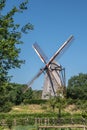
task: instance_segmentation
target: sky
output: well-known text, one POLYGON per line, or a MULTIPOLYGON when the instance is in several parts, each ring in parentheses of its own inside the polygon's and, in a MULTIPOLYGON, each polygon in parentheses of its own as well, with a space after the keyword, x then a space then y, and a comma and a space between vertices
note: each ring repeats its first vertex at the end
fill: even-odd
MULTIPOLYGON (((63 66, 65 68, 66 72, 66 84, 70 78, 75 75, 77 75, 80 73, 87 73, 87 62, 86 58, 87 52, 87 6, 87 0, 29 0, 28 9, 23 14, 15 16, 15 22, 20 24, 23 25, 28 22, 30 22, 33 26, 34 24, 34 30, 29 32, 28 34, 22 36, 22 40, 24 43, 21 47, 21 51, 20 58, 25 60, 26 61, 24 65, 22 65, 20 69, 13 69, 9 71, 9 75, 13 75, 11 82, 19 83, 21 84, 25 84, 27 83, 38 73, 39 69, 45 66, 39 58, 32 47, 32 45, 36 42, 38 43, 48 58, 49 60, 58 49, 67 39, 70 35, 74 35, 74 40, 73 40, 71 45, 70 46, 64 53, 61 57, 57 58, 57 62, 63 66)), ((43 75, 38 79, 37 79, 33 85, 32 84, 33 89, 42 89, 44 80, 44 75, 43 75)), ((11 9, 13 5, 18 5, 19 1, 20 2, 24 0, 7 0, 7 3, 5 11, 11 9)))

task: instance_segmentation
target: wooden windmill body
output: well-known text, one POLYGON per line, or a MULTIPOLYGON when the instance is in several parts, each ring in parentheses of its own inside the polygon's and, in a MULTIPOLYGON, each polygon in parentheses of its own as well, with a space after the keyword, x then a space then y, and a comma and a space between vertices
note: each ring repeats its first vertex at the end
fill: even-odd
POLYGON ((42 95, 42 99, 49 99, 50 96, 54 97, 55 96, 59 95, 63 97, 64 93, 63 95, 63 90, 65 87, 65 69, 62 69, 62 67, 59 68, 59 65, 55 62, 54 61, 51 65, 51 68, 49 74, 50 72, 50 79, 49 81, 49 77, 47 73, 46 73, 44 77, 44 81, 42 95), (51 79, 51 83, 50 81, 51 79))

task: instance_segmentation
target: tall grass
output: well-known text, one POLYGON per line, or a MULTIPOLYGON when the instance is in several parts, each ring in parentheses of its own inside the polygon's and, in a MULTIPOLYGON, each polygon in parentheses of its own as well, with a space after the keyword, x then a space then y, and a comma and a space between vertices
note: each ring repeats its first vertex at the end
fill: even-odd
POLYGON ((26 126, 21 125, 13 127, 13 129, 11 130, 37 130, 37 127, 28 125, 26 126))

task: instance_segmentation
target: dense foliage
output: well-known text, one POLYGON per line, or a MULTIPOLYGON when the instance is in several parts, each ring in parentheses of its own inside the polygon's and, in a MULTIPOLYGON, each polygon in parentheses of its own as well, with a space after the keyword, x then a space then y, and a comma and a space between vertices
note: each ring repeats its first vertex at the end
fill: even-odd
POLYGON ((68 82, 67 93, 67 98, 78 99, 87 100, 87 74, 84 74, 80 73, 79 75, 71 77, 68 82))
MULTIPOLYGON (((2 98, 2 100, 0 100, 0 104, 1 102, 3 106, 5 104, 3 104, 5 99, 6 102, 7 100, 9 104, 16 105, 20 105, 21 103, 28 104, 33 104, 31 103, 36 104, 40 104, 45 102, 45 100, 41 100, 41 95, 42 91, 40 90, 32 90, 32 88, 31 88, 27 89, 27 87, 27 86, 28 85, 24 84, 10 83, 9 82, 7 87, 3 87, 2 91, 1 89, 0 91, 0 95, 1 93, 0 98, 2 98), (28 90, 26 92, 23 90, 27 90, 26 89, 28 90), (2 92, 4 94, 2 97, 2 92), (5 91, 5 95, 4 92, 3 91, 5 91), (3 97, 4 95, 4 99, 3 97)), ((0 88, 2 88, 1 86, 0 88)))
MULTIPOLYGON (((5 12, 3 15, 3 10, 5 9, 7 0, 0 0, 0 112, 3 111, 8 111, 10 108, 9 101, 9 99, 8 92, 10 88, 11 90, 11 86, 9 86, 9 83, 8 83, 11 77, 8 76, 8 71, 13 68, 19 68, 24 61, 22 60, 20 60, 19 55, 21 49, 17 47, 19 46, 16 45, 21 45, 19 44, 23 43, 21 40, 22 33, 27 33, 27 30, 32 30, 33 28, 33 26, 29 23, 25 23, 27 24, 23 26, 21 25, 16 23, 14 19, 15 18, 15 14, 18 13, 18 14, 23 13, 23 11, 27 9, 28 0, 24 0, 18 7, 14 6, 9 12, 5 12)), ((18 89, 18 94, 22 93, 21 92, 20 93, 18 89)), ((19 103, 20 101, 17 101, 17 105, 19 103)), ((20 99, 16 96, 18 99, 18 100, 20 99)))
POLYGON ((8 70, 12 68, 20 67, 21 63, 23 63, 23 61, 19 59, 20 48, 17 48, 17 45, 23 43, 21 40, 22 32, 26 32, 26 29, 30 30, 33 29, 33 26, 29 24, 29 23, 24 26, 20 27, 22 26, 20 24, 16 24, 14 20, 14 17, 17 12, 18 14, 23 12, 23 10, 27 9, 26 5, 28 1, 26 1, 20 4, 18 8, 14 6, 11 10, 4 15, 3 16, 3 11, 5 7, 6 1, 7 0, 1 0, 0 3, 0 79, 1 83, 0 81, 0 87, 3 83, 3 82, 7 81, 8 77, 7 78, 8 72, 8 70))

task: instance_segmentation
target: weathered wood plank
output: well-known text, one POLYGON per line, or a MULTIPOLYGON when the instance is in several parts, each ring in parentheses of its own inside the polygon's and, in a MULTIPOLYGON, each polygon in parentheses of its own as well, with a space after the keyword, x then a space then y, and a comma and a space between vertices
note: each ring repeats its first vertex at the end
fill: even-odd
POLYGON ((87 125, 64 125, 60 126, 39 126, 38 129, 39 130, 46 128, 80 128, 87 129, 87 125))

